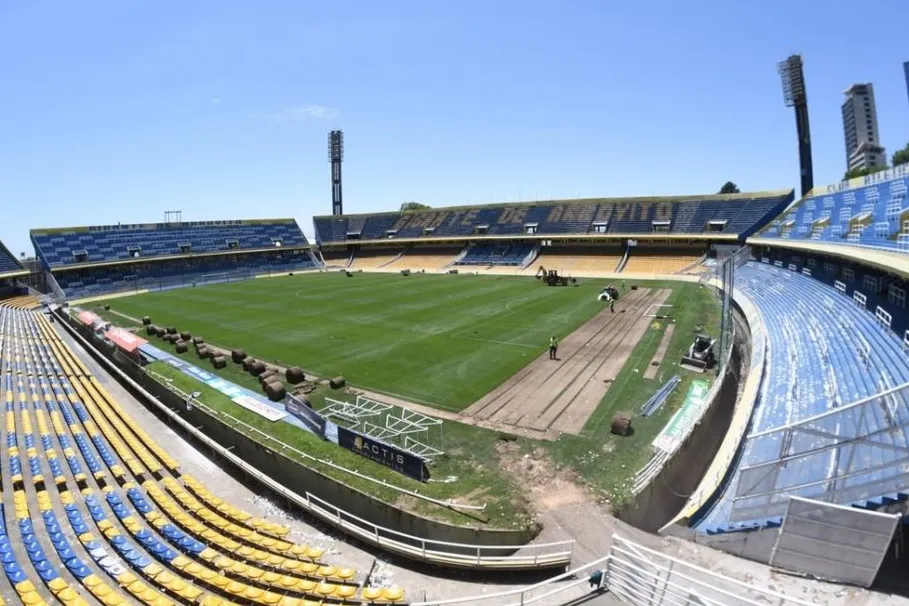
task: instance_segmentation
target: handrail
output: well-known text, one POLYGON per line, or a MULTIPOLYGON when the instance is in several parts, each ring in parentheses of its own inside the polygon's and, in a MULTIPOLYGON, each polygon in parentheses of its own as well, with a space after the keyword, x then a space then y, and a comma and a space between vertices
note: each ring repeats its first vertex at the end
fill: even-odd
POLYGON ((410 535, 363 520, 332 505, 334 514, 318 504, 320 500, 312 494, 301 495, 258 470, 195 427, 141 386, 102 354, 64 319, 61 323, 88 351, 94 352, 100 363, 129 385, 171 420, 230 464, 246 473, 264 486, 310 514, 360 540, 389 552, 415 560, 450 567, 484 570, 514 571, 569 566, 573 553, 574 540, 537 545, 501 545, 491 546, 451 543, 410 535), (505 556, 483 555, 484 551, 512 551, 552 547, 566 544, 569 549, 532 555, 515 555, 505 556), (429 546, 458 547, 461 552, 430 549, 429 546), (406 536, 408 543, 382 535, 406 536), (363 526, 356 525, 352 521, 361 522, 363 526))
MULTIPOLYGON (((192 398, 193 403, 202 409, 211 416, 218 417, 225 417, 234 423, 232 427, 242 426, 244 430, 256 434, 264 440, 273 442, 279 446, 282 451, 290 451, 305 459, 313 461, 394 490, 415 498, 427 501, 440 506, 455 509, 482 511, 486 510, 486 503, 481 506, 455 503, 448 500, 444 501, 423 495, 419 493, 358 472, 337 464, 329 460, 316 457, 298 449, 250 425, 228 413, 215 410, 205 404, 198 398, 192 398)), ((173 385, 168 378, 146 368, 139 368, 147 375, 154 375, 156 381, 185 400, 191 396, 187 393, 173 385)))
MULTIPOLYGON (((565 572, 528 586, 492 593, 446 599, 412 602, 409 606, 446 606, 458 604, 494 604, 498 606, 524 606, 591 583, 587 575, 597 570, 603 573, 599 586, 593 586, 589 591, 608 591, 620 599, 624 598, 633 603, 658 605, 663 604, 683 604, 687 606, 717 602, 703 599, 704 589, 728 599, 730 603, 758 606, 765 604, 808 606, 808 602, 726 576, 632 542, 618 535, 613 535, 610 549, 607 555, 565 572), (541 589, 550 589, 537 595, 531 595, 541 589), (702 601, 690 600, 692 595, 700 597, 702 601), (640 566, 645 562, 649 567, 640 566)), ((584 599, 578 595, 578 604, 584 599)))

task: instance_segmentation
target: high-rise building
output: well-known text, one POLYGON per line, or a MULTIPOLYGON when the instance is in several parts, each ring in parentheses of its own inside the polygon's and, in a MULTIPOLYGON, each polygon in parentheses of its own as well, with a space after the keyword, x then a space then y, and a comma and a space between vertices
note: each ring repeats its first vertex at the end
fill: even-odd
POLYGON ((843 93, 848 97, 842 106, 842 110, 847 166, 849 171, 864 169, 883 168, 886 164, 886 157, 885 150, 880 144, 873 87, 872 83, 855 84, 843 93))

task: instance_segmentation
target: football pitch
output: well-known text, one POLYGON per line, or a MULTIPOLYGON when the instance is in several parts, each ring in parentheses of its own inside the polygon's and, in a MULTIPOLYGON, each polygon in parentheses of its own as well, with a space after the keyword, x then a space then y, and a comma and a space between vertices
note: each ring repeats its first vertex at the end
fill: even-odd
MULTIPOLYGON (((295 365, 321 377, 344 376, 355 386, 460 414, 460 422, 445 421, 445 455, 432 465, 433 476, 459 478, 457 482, 421 484, 346 452, 329 452, 320 440, 289 425, 280 427, 280 438, 289 444, 363 470, 373 476, 439 498, 486 504, 485 522, 499 528, 531 523, 533 513, 554 505, 553 498, 574 494, 569 488, 581 485, 588 498, 608 498, 615 508, 628 502, 631 479, 651 455, 650 443, 680 405, 694 376, 712 381, 712 375, 697 375, 677 368, 696 331, 717 335, 719 306, 715 295, 697 283, 670 281, 636 282, 616 307, 629 313, 606 314, 609 324, 573 357, 589 355, 596 338, 607 345, 592 355, 618 356, 611 343, 625 342, 624 364, 611 369, 609 378, 589 380, 588 385, 609 384, 604 396, 595 396, 582 429, 542 441, 531 434, 516 437, 498 426, 472 426, 464 416, 509 385, 530 385, 524 374, 545 356, 550 334, 564 340, 566 365, 573 359, 569 346, 593 322, 600 322, 605 305, 596 298, 606 279, 582 279, 576 287, 546 287, 533 278, 465 275, 333 274, 316 273, 173 290, 108 300, 112 310, 103 312, 101 302, 87 305, 119 325, 136 325, 145 314, 157 325, 177 327, 223 347, 242 347, 252 356, 286 365, 295 365), (676 373, 683 379, 661 410, 647 418, 636 416, 640 406, 676 373), (671 319, 648 319, 635 304, 649 293, 663 292, 671 319), (634 434, 623 439, 609 433, 614 413, 624 410, 636 414, 634 434), (658 375, 644 376, 671 323, 674 327, 658 375), (631 339, 621 326, 643 316, 645 331, 631 339)), ((185 387, 202 391, 211 403, 270 434, 278 430, 197 384, 185 387)), ((424 515, 459 523, 466 521, 461 514, 418 502, 400 504, 424 515)), ((235 364, 215 373, 256 390, 259 383, 235 364)), ((535 394, 528 387, 513 400, 512 410, 529 410, 535 394)), ((357 487, 389 502, 398 502, 394 493, 368 483, 357 487)), ((317 409, 327 394, 321 390, 310 395, 317 409)), ((565 374, 556 363, 543 365, 546 373, 565 374)), ((582 381, 569 377, 566 392, 582 381)))
POLYGON ((605 307, 596 297, 606 280, 583 280, 577 287, 547 287, 530 278, 483 276, 356 274, 350 278, 341 273, 320 273, 224 284, 146 294, 112 301, 114 310, 136 317, 149 315, 155 324, 176 326, 224 347, 242 347, 259 359, 298 366, 320 377, 344 376, 351 384, 457 413, 477 401, 546 350, 551 334, 562 339, 605 307))

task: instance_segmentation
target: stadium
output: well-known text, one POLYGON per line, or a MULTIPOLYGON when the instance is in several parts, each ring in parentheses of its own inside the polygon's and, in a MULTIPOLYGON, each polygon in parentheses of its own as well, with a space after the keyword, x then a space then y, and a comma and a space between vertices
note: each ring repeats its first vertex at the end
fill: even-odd
MULTIPOLYGON (((898 604, 909 598, 903 530, 909 515, 909 201, 909 144, 888 162, 878 139, 856 135, 877 130, 872 84, 855 84, 842 108, 849 171, 842 181, 815 187, 801 56, 780 62, 785 104, 795 110, 801 190, 777 176, 775 140, 760 140, 759 77, 718 77, 722 86, 705 86, 704 72, 745 74, 762 41, 784 39, 796 16, 763 21, 743 7, 721 28, 702 11, 644 8, 645 36, 631 25, 633 5, 581 17, 568 6, 526 18, 534 10, 430 5, 372 13, 367 2, 341 18, 288 6, 247 15, 235 7, 150 18, 125 6, 97 21, 131 44, 106 48, 99 26, 55 6, 56 31, 25 26, 31 6, 8 11, 9 78, 12 99, 26 99, 2 132, 12 134, 2 182, 19 180, 19 191, 5 188, 0 257, 0 367, 5 423, 0 431, 0 604, 99 606, 589 605, 712 606, 898 604), (331 198, 294 216, 311 193, 288 183, 308 180, 311 158, 288 169, 290 157, 340 116, 333 107, 298 103, 302 89, 365 104, 344 115, 346 125, 377 143, 353 170, 355 212, 345 212, 342 192, 343 132, 328 132, 331 198), (698 194, 685 174, 706 167, 758 179, 745 193, 728 181, 718 193, 698 194), (546 181, 520 184, 564 193, 509 202, 492 190, 542 170, 546 181), (508 132, 511 146, 559 149, 570 168, 549 168, 554 156, 508 158, 494 140, 508 132), (420 192, 421 155, 442 168, 425 179, 445 204, 385 203, 420 192), (660 72, 604 60, 608 42, 622 58, 656 54, 660 72), (50 88, 71 78, 81 86, 115 83, 86 96, 50 88), (661 143, 642 163, 637 140, 661 143), (468 172, 452 158, 471 154, 479 170, 468 172), (761 152, 737 157, 729 141, 761 152), (67 56, 95 53, 87 68, 67 56), (58 39, 80 50, 52 53, 58 39), (107 190, 117 204, 93 206, 107 190), (454 182, 475 179, 474 195, 454 182)), ((816 13, 811 29, 828 37, 824 15, 816 13)))
POLYGON ((888 564, 906 504, 908 332, 905 310, 906 166, 813 191, 796 201, 792 190, 693 197, 565 200, 313 217, 315 241, 309 242, 294 219, 221 220, 32 229, 38 269, 27 270, 3 247, 2 368, 6 408, 4 568, 10 592, 29 605, 43 600, 201 604, 492 603, 564 603, 594 584, 619 601, 641 603, 640 592, 660 587, 670 595, 696 595, 706 603, 737 603, 730 596, 800 605, 800 599, 705 570, 653 547, 649 532, 709 546, 778 568, 869 588, 888 564), (407 587, 376 581, 376 562, 337 559, 290 528, 300 519, 399 565, 470 571, 502 590, 471 598, 410 595, 407 587), (548 513, 578 497, 603 494, 624 525, 599 557, 579 560, 574 538, 550 529, 548 513), (234 504, 227 497, 245 492, 264 496, 278 520, 262 513, 261 500, 234 504), (514 589, 502 580, 505 574, 544 582, 514 589))

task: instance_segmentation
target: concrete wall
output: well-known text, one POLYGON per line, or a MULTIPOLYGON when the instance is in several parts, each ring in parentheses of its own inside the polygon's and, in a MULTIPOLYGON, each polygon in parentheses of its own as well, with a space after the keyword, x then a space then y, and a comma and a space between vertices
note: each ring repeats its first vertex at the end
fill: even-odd
POLYGON ((747 372, 747 362, 750 358, 750 335, 747 324, 738 307, 734 307, 734 316, 736 324, 736 339, 726 371, 719 380, 721 384, 699 423, 695 426, 687 440, 648 486, 643 489, 629 506, 618 512, 618 518, 647 532, 655 532, 672 519, 684 506, 688 497, 697 487, 712 461, 730 424, 738 397, 740 382, 747 372))
MULTIPOLYGON (((223 447, 232 447, 232 452, 265 474, 301 495, 308 492, 354 515, 389 529, 429 540, 478 545, 522 545, 532 540, 539 531, 538 527, 521 530, 499 530, 455 525, 429 519, 401 509, 355 489, 268 448, 209 415, 197 407, 187 412, 183 401, 175 394, 149 377, 139 368, 112 347, 92 338, 97 351, 113 362, 131 378, 166 406, 173 410, 223 447)), ((189 439, 179 426, 174 424, 139 392, 135 390, 134 395, 163 421, 189 439)), ((91 332, 62 313, 83 337, 91 338, 91 332)), ((124 387, 134 392, 129 384, 124 382, 124 387)), ((448 545, 447 551, 460 551, 448 545)))

